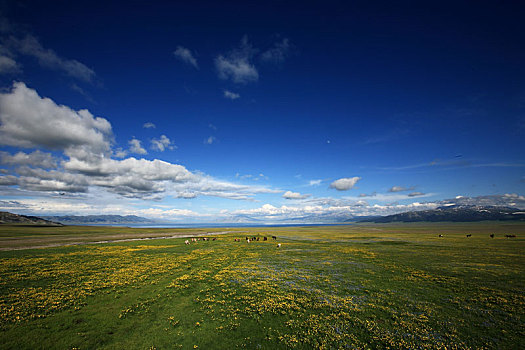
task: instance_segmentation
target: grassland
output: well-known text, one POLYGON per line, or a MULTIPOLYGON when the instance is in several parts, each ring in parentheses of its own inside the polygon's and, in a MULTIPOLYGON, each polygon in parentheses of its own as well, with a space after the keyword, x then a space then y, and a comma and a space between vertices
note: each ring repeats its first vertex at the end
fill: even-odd
MULTIPOLYGON (((336 349, 459 348, 520 349, 525 342, 525 226, 521 224, 482 223, 478 224, 417 224, 363 225, 293 228, 243 228, 218 236, 216 241, 199 241, 188 245, 180 238, 0 251, 0 347, 4 349, 36 348, 49 349, 174 349, 228 349, 239 348, 262 349, 336 349), (260 237, 260 241, 246 243, 245 236, 260 237), (278 236, 278 241, 263 241, 262 236, 278 236), (516 238, 505 238, 504 234, 517 234, 516 238)), ((167 230, 136 231, 124 228, 44 228, 0 227, 0 248, 22 248, 24 244, 31 246, 36 240, 45 245, 48 239, 55 243, 98 240, 110 237, 165 235, 167 230)), ((169 230, 170 234, 206 233, 213 230, 169 230)))

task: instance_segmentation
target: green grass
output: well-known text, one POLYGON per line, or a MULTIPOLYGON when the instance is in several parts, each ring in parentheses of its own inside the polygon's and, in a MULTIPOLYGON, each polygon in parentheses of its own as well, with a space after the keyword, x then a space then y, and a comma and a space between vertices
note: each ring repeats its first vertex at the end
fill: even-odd
MULTIPOLYGON (((217 241, 199 241, 186 246, 183 238, 8 251, 0 252, 0 345, 6 349, 34 348, 79 349, 170 349, 179 348, 222 349, 245 348, 265 349, 356 348, 467 348, 518 349, 524 344, 525 288, 525 225, 509 223, 452 224, 422 224, 364 225, 293 228, 245 228, 217 237, 217 241), (273 241, 245 243, 244 236, 277 235, 281 248, 273 241), (518 238, 506 239, 504 234, 517 234, 518 238)), ((130 228, 87 228, 85 233, 68 227, 60 236, 65 237, 97 231, 93 235, 128 235, 130 228)))

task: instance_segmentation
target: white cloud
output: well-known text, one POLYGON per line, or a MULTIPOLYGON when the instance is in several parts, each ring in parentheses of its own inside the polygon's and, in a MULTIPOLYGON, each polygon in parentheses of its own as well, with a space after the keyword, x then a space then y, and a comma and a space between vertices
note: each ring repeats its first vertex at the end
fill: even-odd
POLYGON ((256 51, 248 42, 247 36, 243 36, 240 47, 231 51, 226 55, 220 55, 215 58, 215 65, 220 79, 227 80, 229 79, 235 83, 245 84, 250 82, 254 82, 258 81, 259 75, 257 70, 251 62, 251 60, 256 51))
POLYGON ((240 98, 240 95, 237 93, 232 92, 228 90, 224 90, 224 97, 229 99, 234 100, 240 98))
POLYGON ((198 69, 198 64, 196 59, 189 49, 185 48, 181 46, 177 46, 177 48, 174 52, 174 54, 177 58, 186 63, 189 64, 198 69))
POLYGON ((42 152, 38 150, 30 153, 19 152, 13 155, 6 152, 0 152, 0 164, 15 165, 19 166, 22 165, 26 165, 44 168, 55 168, 57 165, 57 161, 52 154, 42 152))
POLYGON ((426 193, 419 192, 415 191, 417 192, 412 192, 408 194, 409 197, 413 197, 424 196, 425 194, 426 193))
POLYGON ((76 111, 66 106, 58 105, 50 99, 40 97, 35 90, 28 88, 23 82, 15 82, 11 91, 0 94, 0 144, 28 148, 43 147, 49 149, 71 151, 79 151, 83 148, 88 148, 92 153, 109 152, 112 136, 111 125, 105 118, 95 117, 87 110, 76 111))
POLYGON ((205 144, 209 144, 209 145, 213 144, 216 140, 216 137, 212 136, 208 137, 204 142, 205 144))
POLYGON ((318 180, 310 180, 308 184, 310 186, 316 186, 320 185, 322 181, 321 179, 316 179, 318 180))
POLYGON ((353 177, 351 178, 342 178, 334 181, 330 184, 330 188, 335 188, 336 190, 343 191, 348 190, 354 187, 357 182, 362 178, 358 177, 353 177))
POLYGON ((141 155, 147 154, 147 151, 142 147, 141 142, 140 140, 134 138, 129 141, 128 142, 130 146, 129 151, 130 149, 130 152, 138 154, 143 154, 141 155))
POLYGON ((165 135, 160 135, 162 136, 158 139, 152 139, 151 142, 152 149, 162 152, 168 149, 172 150, 177 147, 176 146, 172 144, 171 140, 165 135))
POLYGON ((22 40, 13 36, 10 39, 8 44, 17 52, 25 55, 35 57, 42 66, 52 69, 61 71, 72 77, 88 82, 92 82, 96 76, 94 71, 82 63, 76 60, 65 59, 57 55, 53 50, 44 48, 38 40, 33 35, 26 35, 22 40))
POLYGON ((365 201, 353 201, 355 202, 337 203, 331 203, 315 205, 305 204, 293 206, 286 206, 276 207, 270 204, 266 204, 258 208, 238 210, 230 213, 230 219, 248 222, 256 222, 262 220, 266 222, 285 223, 301 222, 314 223, 320 223, 341 222, 353 219, 360 216, 388 215, 407 211, 433 209, 437 208, 441 204, 435 203, 419 203, 388 205, 370 205, 365 201))
POLYGON ((197 196, 197 194, 192 192, 182 192, 178 194, 177 197, 178 198, 190 199, 198 197, 197 196))
POLYGON ((281 196, 285 199, 305 199, 311 196, 310 194, 301 194, 297 192, 287 191, 281 196))
POLYGON ((15 211, 22 214, 53 215, 96 215, 102 212, 111 214, 122 215, 136 215, 156 219, 175 220, 179 219, 186 220, 189 218, 206 218, 208 215, 195 212, 187 209, 150 207, 148 208, 136 208, 126 203, 125 205, 112 203, 106 204, 95 202, 82 202, 71 200, 66 197, 62 197, 58 199, 53 198, 41 199, 22 199, 15 201, 0 201, 0 210, 4 210, 15 211))
MULTIPOLYGON (((9 193, 40 196, 54 195, 58 192, 67 192, 72 196, 80 195, 84 201, 96 191, 98 201, 101 194, 116 194, 122 197, 157 200, 167 196, 182 198, 192 198, 198 196, 212 196, 237 200, 253 200, 254 196, 260 193, 273 193, 282 192, 263 186, 241 185, 216 179, 205 174, 191 172, 183 166, 158 160, 137 159, 133 157, 122 159, 115 159, 111 157, 126 157, 126 152, 118 147, 113 147, 114 139, 111 125, 106 119, 94 116, 87 110, 76 111, 66 106, 59 105, 50 99, 40 97, 35 90, 29 89, 22 83, 15 83, 12 90, 0 94, 0 144, 22 148, 38 149, 30 153, 20 151, 16 153, 0 152, 0 158, 3 164, 13 166, 0 170, 0 183, 3 194, 9 193), (54 150, 53 154, 39 150, 45 148, 54 150)), ((171 141, 163 134, 157 141, 156 145, 159 149, 173 147, 171 141)), ((130 142, 131 152, 146 153, 139 140, 134 138, 130 142)), ((210 137, 207 142, 212 144, 216 138, 210 137)))
POLYGON ((156 125, 154 123, 150 122, 147 122, 143 124, 143 128, 156 128, 156 125))
POLYGON ((402 186, 394 186, 389 189, 389 192, 398 192, 409 191, 414 189, 414 186, 408 187, 409 188, 402 186))
POLYGON ((113 156, 117 158, 125 158, 127 155, 128 154, 127 151, 126 151, 121 148, 115 148, 117 149, 113 150, 113 156))
POLYGON ((280 63, 284 62, 287 57, 289 53, 290 47, 289 38, 285 38, 280 42, 275 43, 274 46, 261 54, 261 60, 272 63, 280 63))
POLYGON ((10 74, 17 73, 20 71, 20 67, 16 61, 10 57, 2 55, 0 55, 0 74, 10 74))
POLYGON ((509 194, 497 195, 493 195, 473 197, 457 196, 453 199, 448 199, 441 202, 445 204, 468 205, 493 206, 501 206, 516 207, 524 209, 525 207, 525 196, 514 193, 507 193, 509 194))

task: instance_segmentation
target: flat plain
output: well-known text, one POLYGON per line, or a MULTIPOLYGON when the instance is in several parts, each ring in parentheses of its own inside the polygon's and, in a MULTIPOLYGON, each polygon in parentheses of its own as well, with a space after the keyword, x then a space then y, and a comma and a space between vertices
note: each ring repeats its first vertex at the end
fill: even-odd
POLYGON ((36 227, 0 226, 0 305, 0 343, 2 349, 174 349, 228 349, 239 348, 262 349, 469 349, 520 349, 525 342, 525 224, 485 222, 481 223, 385 224, 368 224, 333 226, 213 229, 140 229, 95 227, 36 227), (123 241, 117 240, 173 236, 178 238, 123 241), (106 240, 114 242, 95 244, 76 244, 106 240), (200 240, 184 244, 192 234, 200 240), (260 238, 248 243, 245 237, 260 238))

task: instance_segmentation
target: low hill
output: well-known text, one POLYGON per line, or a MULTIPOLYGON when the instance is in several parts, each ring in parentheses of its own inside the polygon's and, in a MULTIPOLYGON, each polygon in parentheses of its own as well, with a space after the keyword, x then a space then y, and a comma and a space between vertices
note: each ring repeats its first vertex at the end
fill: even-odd
POLYGON ((0 211, 0 224, 10 224, 31 225, 54 226, 64 226, 60 223, 33 216, 29 216, 14 214, 13 213, 0 211))
POLYGON ((469 222, 490 220, 495 221, 508 221, 513 220, 525 221, 525 212, 515 208, 503 207, 473 206, 444 206, 432 210, 414 211, 363 220, 361 222, 389 223, 392 222, 438 222, 442 221, 457 222, 469 222))
POLYGON ((120 215, 89 215, 87 216, 44 216, 45 219, 54 221, 69 225, 115 225, 138 224, 154 224, 155 221, 146 218, 133 215, 122 216, 120 215))

